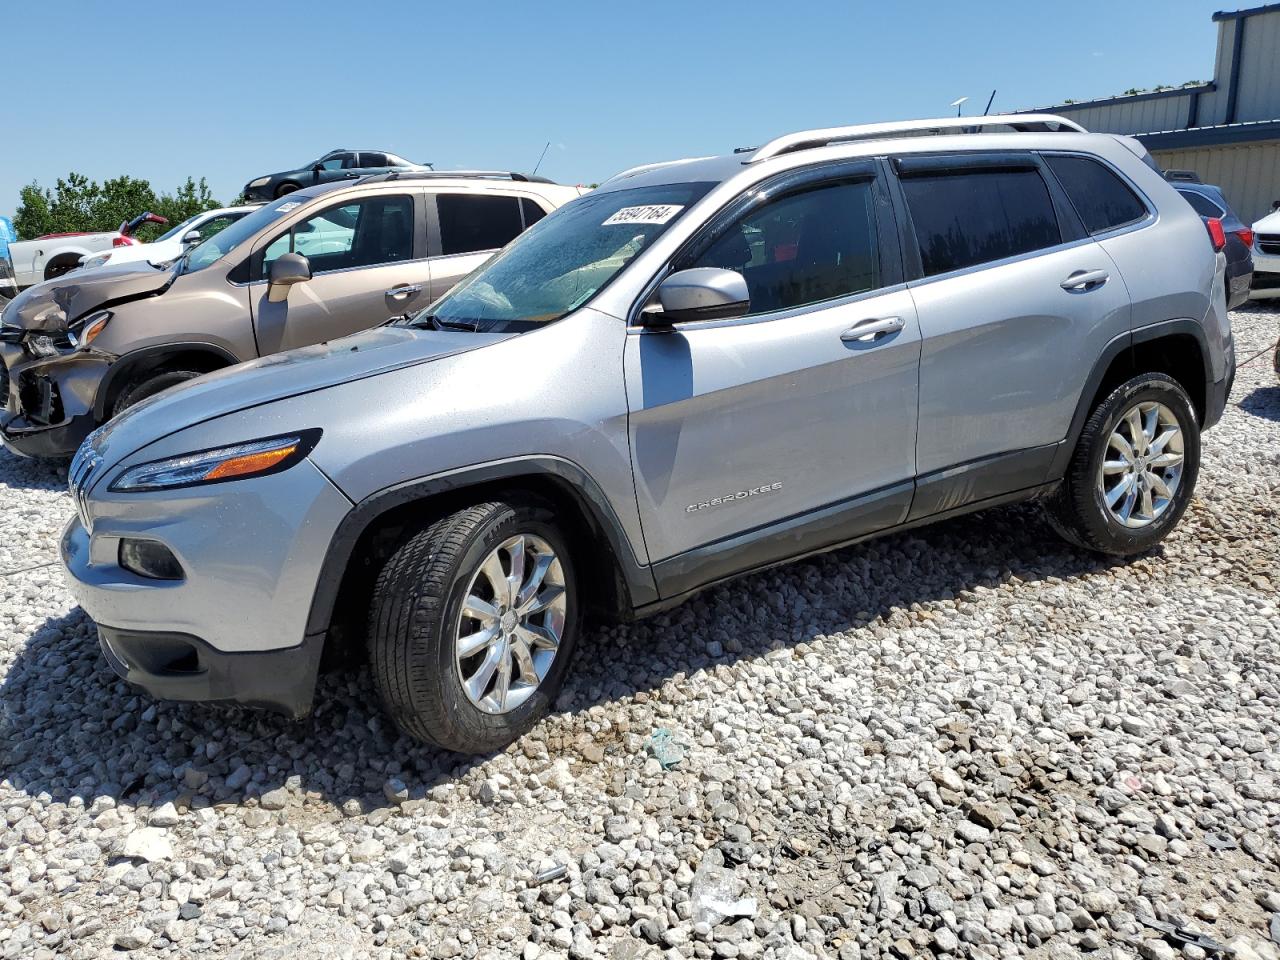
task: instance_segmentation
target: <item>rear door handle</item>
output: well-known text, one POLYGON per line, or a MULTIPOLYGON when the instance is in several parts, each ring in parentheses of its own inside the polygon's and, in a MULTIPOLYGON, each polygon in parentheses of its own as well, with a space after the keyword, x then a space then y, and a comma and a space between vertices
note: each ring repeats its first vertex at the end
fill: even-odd
POLYGON ((1109 275, 1105 270, 1097 269, 1088 271, 1082 270, 1073 271, 1060 285, 1063 289, 1068 291, 1089 289, 1104 284, 1109 279, 1109 275))
POLYGON ((385 291, 385 295, 393 300, 399 301, 403 301, 421 292, 422 288, 421 284, 405 284, 393 287, 385 291))
POLYGON ((902 317, 895 317, 869 318, 859 322, 841 334, 841 340, 845 342, 866 342, 873 341, 883 336, 901 331, 906 325, 902 317))

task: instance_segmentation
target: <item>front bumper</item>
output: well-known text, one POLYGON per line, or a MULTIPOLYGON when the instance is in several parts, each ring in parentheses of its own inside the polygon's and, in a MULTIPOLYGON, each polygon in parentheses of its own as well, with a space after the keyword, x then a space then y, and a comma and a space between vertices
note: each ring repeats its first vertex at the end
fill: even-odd
POLYGON ((74 516, 65 528, 59 545, 68 585, 79 606, 98 624, 108 658, 117 673, 159 697, 186 700, 227 700, 271 708, 295 717, 308 713, 325 633, 306 634, 306 624, 322 558, 333 534, 352 505, 309 460, 280 473, 210 486, 129 495, 104 490, 123 464, 102 469, 77 498, 85 517, 74 516), (181 580, 146 579, 119 564, 121 538, 153 540, 167 546, 184 572, 181 580))
POLYGON ((6 365, 8 384, 5 411, 0 417, 0 441, 15 454, 32 457, 69 457, 95 426, 94 403, 98 389, 114 358, 85 351, 32 360, 18 345, 4 344, 0 352, 0 362, 6 365))

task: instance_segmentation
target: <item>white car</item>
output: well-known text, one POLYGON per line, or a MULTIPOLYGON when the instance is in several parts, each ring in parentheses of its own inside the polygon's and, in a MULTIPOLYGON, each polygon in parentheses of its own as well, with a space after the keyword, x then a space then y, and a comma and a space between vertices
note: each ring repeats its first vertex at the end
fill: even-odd
MULTIPOLYGON (((1254 269, 1250 298, 1259 299, 1280 297, 1280 209, 1275 209, 1272 213, 1253 224, 1254 242, 1252 254, 1254 269)), ((1280 352, 1277 361, 1280 365, 1280 352)))
POLYGON ((129 262, 167 263, 177 259, 193 245, 206 240, 258 208, 262 204, 254 204, 210 210, 200 213, 175 226, 153 242, 118 247, 85 257, 81 265, 83 269, 93 269, 107 264, 116 265, 129 262))

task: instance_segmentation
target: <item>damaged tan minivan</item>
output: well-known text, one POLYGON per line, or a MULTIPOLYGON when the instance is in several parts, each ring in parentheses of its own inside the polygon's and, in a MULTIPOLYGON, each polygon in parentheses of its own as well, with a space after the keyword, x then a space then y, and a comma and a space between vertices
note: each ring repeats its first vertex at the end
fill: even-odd
POLYGON ((495 172, 377 174, 357 181, 313 186, 273 201, 168 264, 136 263, 65 275, 29 288, 6 306, 0 316, 0 397, 6 401, 0 436, 7 448, 26 456, 70 456, 90 431, 131 405, 173 385, 242 361, 355 333, 429 304, 534 222, 583 192, 535 177, 495 172))

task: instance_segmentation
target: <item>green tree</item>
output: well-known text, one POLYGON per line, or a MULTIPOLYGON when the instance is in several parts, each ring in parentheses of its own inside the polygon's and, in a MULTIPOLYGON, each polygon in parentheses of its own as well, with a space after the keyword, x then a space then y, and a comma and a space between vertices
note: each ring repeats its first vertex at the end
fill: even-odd
MULTIPOLYGON (((124 175, 107 180, 100 184, 72 171, 65 179, 59 178, 51 191, 34 183, 22 188, 14 225, 20 237, 28 239, 49 233, 111 231, 142 213, 151 212, 168 219, 172 226, 198 213, 222 205, 211 195, 205 178, 196 181, 190 177, 172 194, 156 192, 148 181, 124 175)), ((168 228, 148 223, 136 235, 143 241, 153 240, 168 228)))

